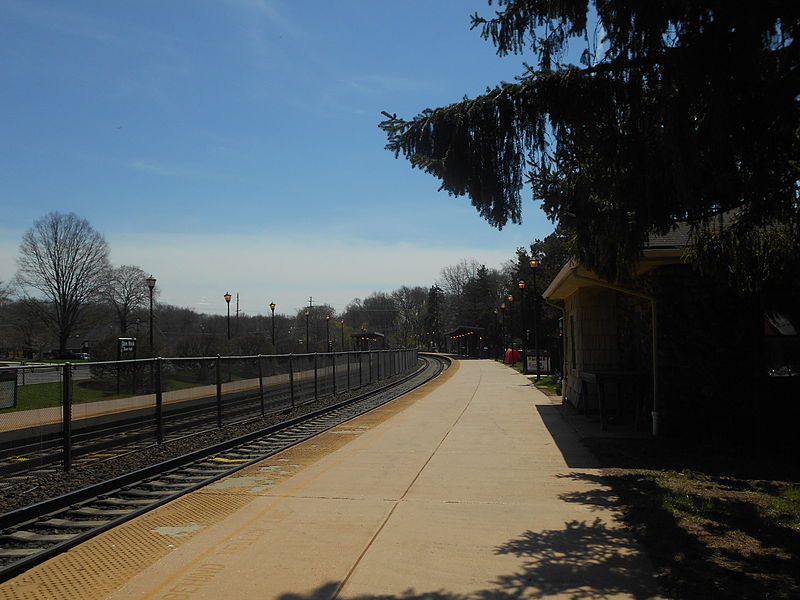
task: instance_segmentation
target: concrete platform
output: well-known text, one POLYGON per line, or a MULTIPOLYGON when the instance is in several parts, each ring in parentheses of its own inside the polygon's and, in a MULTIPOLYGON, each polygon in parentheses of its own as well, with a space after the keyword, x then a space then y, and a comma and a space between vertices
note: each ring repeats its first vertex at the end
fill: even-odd
POLYGON ((436 383, 122 526, 0 586, 0 598, 161 599, 165 600, 242 599, 320 600, 332 598, 433 599, 439 600, 553 598, 659 598, 649 562, 619 523, 613 499, 588 453, 548 400, 521 375, 492 360, 461 361, 436 383))

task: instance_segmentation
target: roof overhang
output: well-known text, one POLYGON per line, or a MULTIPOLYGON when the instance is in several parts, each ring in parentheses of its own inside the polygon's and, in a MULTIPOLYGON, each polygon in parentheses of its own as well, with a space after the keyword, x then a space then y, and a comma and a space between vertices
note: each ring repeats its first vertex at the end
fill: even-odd
POLYGON ((447 336, 453 338, 458 338, 473 335, 482 335, 484 328, 472 326, 459 326, 451 332, 446 333, 447 336))
MULTIPOLYGON (((571 259, 561 270, 542 294, 544 298, 554 301, 564 300, 576 292, 579 288, 592 286, 592 280, 596 281, 599 286, 610 283, 592 271, 571 259)), ((661 265, 684 263, 684 248, 653 248, 644 250, 641 260, 637 263, 633 271, 635 276, 641 275, 661 265)))

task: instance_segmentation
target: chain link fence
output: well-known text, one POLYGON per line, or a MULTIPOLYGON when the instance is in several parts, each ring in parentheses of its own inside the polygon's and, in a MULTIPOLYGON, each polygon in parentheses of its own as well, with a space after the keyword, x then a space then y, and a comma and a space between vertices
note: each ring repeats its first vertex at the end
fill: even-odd
POLYGON ((161 443, 182 433, 200 422, 216 427, 290 409, 322 399, 356 390, 367 385, 413 370, 417 364, 417 349, 394 349, 333 353, 212 357, 164 358, 81 363, 12 365, 0 367, 0 474, 51 459, 54 453, 62 452, 64 469, 71 469, 74 448, 81 446, 81 453, 100 453, 113 446, 114 437, 123 436, 161 443))

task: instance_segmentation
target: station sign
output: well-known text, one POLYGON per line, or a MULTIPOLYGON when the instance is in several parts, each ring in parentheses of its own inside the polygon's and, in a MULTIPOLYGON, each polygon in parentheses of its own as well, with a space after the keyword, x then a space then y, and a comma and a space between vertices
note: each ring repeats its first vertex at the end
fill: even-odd
POLYGON ((527 363, 526 368, 526 373, 544 374, 548 374, 552 373, 550 361, 551 359, 549 353, 545 354, 544 352, 540 353, 538 357, 538 365, 537 362, 537 357, 534 351, 529 350, 526 355, 526 359, 527 363))
POLYGON ((118 338, 119 345, 118 347, 120 355, 128 353, 135 353, 136 349, 136 338, 118 338))

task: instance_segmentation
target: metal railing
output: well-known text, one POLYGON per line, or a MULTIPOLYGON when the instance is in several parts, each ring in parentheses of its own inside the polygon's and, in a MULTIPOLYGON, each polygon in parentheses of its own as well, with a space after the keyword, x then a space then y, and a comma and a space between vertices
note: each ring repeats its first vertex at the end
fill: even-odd
POLYGON ((333 353, 165 358, 58 364, 31 364, 0 367, 0 464, 36 460, 36 454, 62 452, 64 469, 69 470, 73 463, 73 451, 79 443, 84 453, 94 445, 100 449, 112 436, 131 435, 161 443, 186 431, 193 423, 210 428, 286 410, 349 391, 414 370, 417 363, 417 349, 393 349, 333 353))

